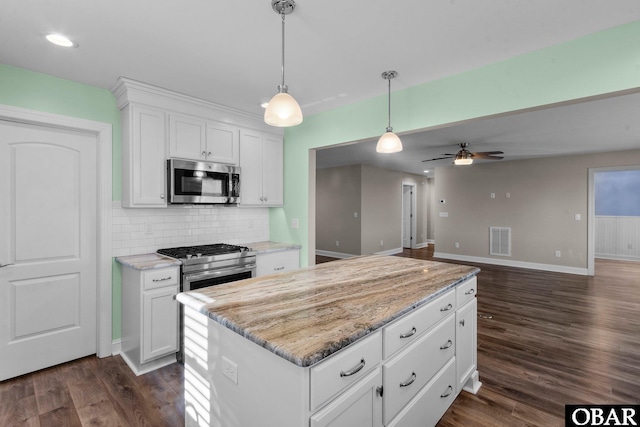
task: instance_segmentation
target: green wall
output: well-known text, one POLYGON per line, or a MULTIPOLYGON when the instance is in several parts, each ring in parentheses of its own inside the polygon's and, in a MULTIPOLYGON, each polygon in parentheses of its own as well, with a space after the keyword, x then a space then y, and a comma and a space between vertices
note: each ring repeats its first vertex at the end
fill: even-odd
MULTIPOLYGON (((112 125, 113 143, 113 159, 112 163, 113 183, 112 200, 119 200, 121 196, 121 142, 120 113, 117 107, 115 98, 110 91, 92 86, 58 78, 52 76, 0 64, 0 104, 9 105, 18 107, 108 123, 112 125)), ((121 285, 119 267, 114 261, 113 271, 112 312, 112 333, 113 339, 119 339, 121 328, 121 285)))
MULTIPOLYGON (((640 49, 636 41, 640 39, 640 21, 631 23, 470 71, 392 93, 392 123, 395 132, 406 132, 501 113, 640 87, 640 49)), ((270 240, 298 243, 302 245, 301 264, 307 265, 309 251, 315 248, 308 248, 308 150, 345 142, 375 138, 384 132, 387 119, 386 95, 305 118, 302 124, 285 130, 285 207, 270 210, 270 240), (291 230, 288 226, 291 218, 300 218, 300 228, 291 230)), ((374 76, 382 70, 371 70, 374 76)))

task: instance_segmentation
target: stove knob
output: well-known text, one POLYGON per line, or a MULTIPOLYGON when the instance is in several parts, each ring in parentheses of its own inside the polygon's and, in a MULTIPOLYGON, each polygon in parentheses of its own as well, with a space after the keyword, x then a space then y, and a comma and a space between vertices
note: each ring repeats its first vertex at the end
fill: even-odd
POLYGON ((194 255, 188 254, 186 256, 187 259, 191 259, 193 256, 194 255))
POLYGON ((198 253, 195 255, 199 258, 202 257, 202 253, 198 253))

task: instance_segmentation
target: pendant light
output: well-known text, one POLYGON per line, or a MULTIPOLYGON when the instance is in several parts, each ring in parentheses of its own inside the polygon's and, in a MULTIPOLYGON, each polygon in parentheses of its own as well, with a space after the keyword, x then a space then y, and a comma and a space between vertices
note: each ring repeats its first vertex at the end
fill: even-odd
POLYGON ((385 132, 379 139, 375 150, 379 153, 393 153, 402 151, 403 147, 400 139, 393 131, 391 124, 391 112, 390 89, 390 81, 397 76, 397 72, 393 70, 382 72, 382 78, 388 81, 388 125, 385 132))
POLYGON ((288 127, 300 124, 303 120, 302 110, 296 100, 288 93, 288 88, 285 84, 285 15, 292 13, 295 7, 295 0, 272 0, 271 3, 273 10, 281 16, 282 20, 282 84, 278 86, 278 93, 272 97, 267 106, 264 116, 264 121, 269 125, 279 127, 288 127))

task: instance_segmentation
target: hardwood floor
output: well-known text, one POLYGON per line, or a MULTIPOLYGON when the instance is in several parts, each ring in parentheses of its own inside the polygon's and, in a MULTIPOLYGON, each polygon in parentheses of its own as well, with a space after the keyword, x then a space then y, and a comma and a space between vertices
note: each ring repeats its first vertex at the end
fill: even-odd
MULTIPOLYGON (((463 391, 437 425, 442 427, 457 426, 564 426, 564 404, 640 403, 640 263, 596 260, 596 277, 588 277, 485 265, 480 265, 478 304, 478 364, 482 387, 476 396, 463 391)), ((177 363, 137 378, 119 356, 101 359, 91 356, 0 383, 0 426, 182 426, 184 422, 183 391, 183 367, 177 363)), ((406 250, 400 255, 430 260, 434 252, 431 246, 420 250, 406 250)))

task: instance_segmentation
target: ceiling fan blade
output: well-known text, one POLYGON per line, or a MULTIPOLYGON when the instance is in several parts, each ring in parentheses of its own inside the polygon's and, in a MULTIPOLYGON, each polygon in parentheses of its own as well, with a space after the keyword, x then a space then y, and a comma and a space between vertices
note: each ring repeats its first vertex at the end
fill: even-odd
POLYGON ((471 153, 472 158, 477 159, 492 159, 496 160, 503 159, 503 157, 502 156, 498 156, 495 154, 504 154, 501 152, 480 152, 478 153, 471 153))
POLYGON ((472 154, 482 154, 493 155, 497 155, 504 154, 504 152, 500 151, 489 151, 485 152, 477 152, 472 154))
POLYGON ((449 156, 448 157, 444 157, 429 159, 423 160, 422 162, 434 161, 437 160, 450 159, 453 157, 449 156))

